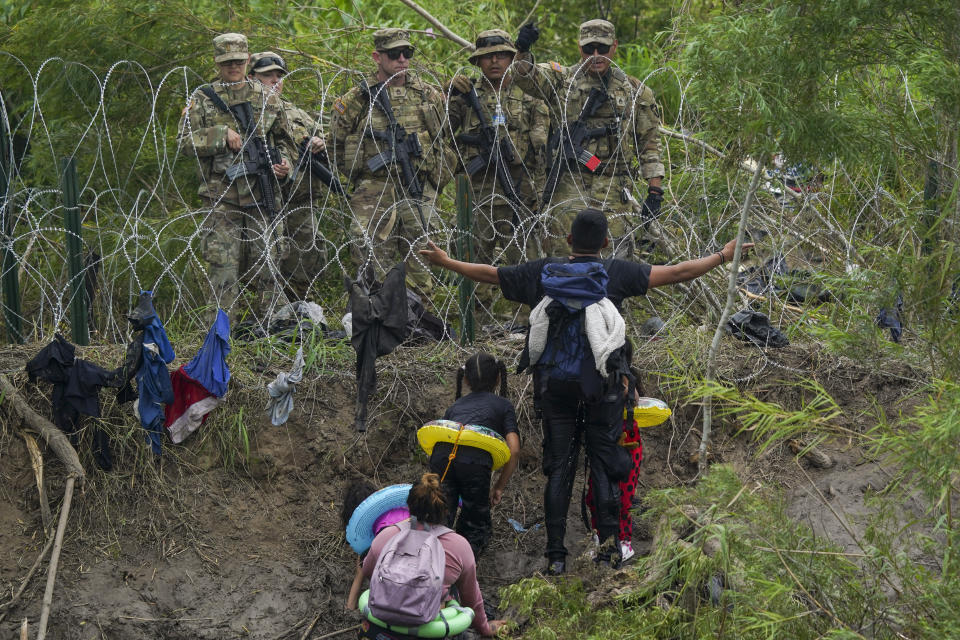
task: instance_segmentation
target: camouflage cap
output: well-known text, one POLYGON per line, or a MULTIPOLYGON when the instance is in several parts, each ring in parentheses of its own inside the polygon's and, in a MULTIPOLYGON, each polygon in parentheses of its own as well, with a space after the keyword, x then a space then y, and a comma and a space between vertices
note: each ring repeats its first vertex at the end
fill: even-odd
POLYGON ((596 43, 610 45, 614 44, 615 40, 615 30, 614 26, 611 22, 600 19, 595 19, 582 23, 580 26, 578 44, 582 46, 589 43, 596 43))
POLYGON ((247 37, 242 34, 236 33, 226 33, 215 37, 213 41, 215 52, 215 62, 219 63, 234 60, 247 60, 249 56, 247 37))
POLYGON ((513 54, 518 53, 509 35, 506 31, 499 29, 491 29, 479 32, 475 41, 476 49, 470 56, 469 60, 472 64, 476 65, 479 58, 487 54, 498 52, 507 52, 513 54))
POLYGON ((250 73, 263 73, 273 70, 278 70, 286 74, 287 70, 285 62, 282 57, 271 51, 254 53, 250 58, 250 73))
POLYGON ((411 46, 409 30, 396 28, 384 28, 376 31, 373 35, 375 50, 382 51, 405 46, 411 46))

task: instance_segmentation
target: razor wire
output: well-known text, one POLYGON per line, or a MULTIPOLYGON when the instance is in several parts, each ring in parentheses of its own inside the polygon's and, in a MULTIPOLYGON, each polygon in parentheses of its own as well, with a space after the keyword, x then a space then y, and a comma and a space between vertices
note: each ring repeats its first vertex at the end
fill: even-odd
MULTIPOLYGON (((187 106, 204 79, 186 66, 155 75, 133 60, 116 61, 101 75, 85 64, 52 57, 32 71, 10 53, 1 53, 9 70, 33 90, 31 96, 0 91, 0 99, 10 167, 7 194, 0 206, 7 235, 2 244, 13 256, 20 288, 20 317, 27 340, 44 341, 69 326, 70 287, 64 243, 63 206, 57 186, 59 159, 73 155, 81 168, 79 187, 92 340, 119 344, 128 341, 127 313, 135 306, 140 290, 153 290, 158 313, 173 333, 204 332, 217 306, 266 335, 276 314, 291 301, 291 276, 278 256, 291 235, 286 223, 306 218, 311 237, 297 251, 319 256, 321 265, 310 276, 308 301, 321 305, 329 328, 338 328, 348 300, 342 283, 368 264, 381 274, 390 268, 351 202, 324 189, 310 189, 305 201, 281 202, 276 218, 246 231, 252 236, 235 238, 239 246, 260 247, 241 278, 238 297, 217 300, 200 245, 215 208, 198 204, 198 159, 178 152, 177 137, 184 124, 187 106), (50 102, 65 93, 73 99, 69 105, 50 102)), ((644 84, 675 84, 682 99, 672 121, 662 124, 683 138, 661 138, 665 196, 659 219, 647 223, 624 202, 622 193, 586 193, 576 165, 566 177, 577 187, 576 205, 599 202, 613 219, 624 218, 629 238, 656 240, 646 247, 658 261, 674 262, 710 254, 736 233, 734 225, 747 183, 746 174, 716 170, 717 159, 693 138, 703 132, 695 109, 689 108, 682 78, 664 67, 641 79, 644 84)), ((898 223, 897 208, 882 206, 888 198, 878 176, 851 175, 840 165, 832 167, 823 187, 788 198, 782 175, 770 171, 750 218, 750 238, 763 246, 763 255, 777 255, 804 268, 834 270, 858 262, 857 245, 875 242, 898 223), (857 207, 853 215, 834 201, 840 196, 857 207)), ((428 267, 417 253, 429 239, 455 256, 456 238, 466 236, 494 247, 493 264, 506 264, 508 254, 539 258, 554 229, 558 214, 571 203, 552 201, 540 207, 516 206, 498 187, 473 195, 473 228, 458 228, 453 208, 452 183, 442 191, 433 191, 423 203, 430 212, 427 228, 398 240, 407 259, 428 267), (495 225, 495 208, 511 207, 516 224, 495 225)), ((323 74, 313 67, 300 67, 285 76, 283 94, 295 93, 295 105, 317 115, 317 136, 327 134, 334 99, 366 75, 362 69, 323 74)), ((666 323, 649 340, 686 318, 702 318, 710 306, 704 290, 691 287, 652 292, 645 302, 630 305, 632 328, 644 317, 657 315, 666 323)), ((492 337, 508 334, 519 317, 518 308, 495 292, 491 300, 475 302, 478 325, 492 337)), ((431 272, 434 294, 424 305, 446 324, 459 329, 462 315, 453 292, 457 279, 434 268, 431 272)), ((472 153, 451 135, 448 97, 444 123, 428 144, 441 152, 440 164, 453 175, 469 162, 472 153)), ((393 216, 398 206, 409 206, 395 171, 386 171, 393 194, 384 193, 378 216, 393 216)), ((784 300, 772 289, 759 300, 747 301, 765 311, 775 324, 784 319, 784 300)), ((558 87, 550 106, 554 127, 565 127, 580 114, 563 112, 569 98, 558 87)), ((611 153, 629 155, 640 143, 627 127, 611 153)), ((445 79, 421 66, 416 70, 423 82, 440 88, 445 79)), ((541 185, 544 168, 523 162, 520 171, 541 185)), ((282 346, 267 349, 279 365, 292 359, 282 346)), ((645 183, 631 184, 628 196, 642 202, 645 183)), ((718 299, 724 292, 723 278, 705 283, 718 299)), ((348 175, 352 170, 330 151, 332 163, 348 175)), ((492 174, 481 174, 474 183, 497 184, 492 174)), ((509 127, 496 127, 500 135, 513 136, 509 127)))

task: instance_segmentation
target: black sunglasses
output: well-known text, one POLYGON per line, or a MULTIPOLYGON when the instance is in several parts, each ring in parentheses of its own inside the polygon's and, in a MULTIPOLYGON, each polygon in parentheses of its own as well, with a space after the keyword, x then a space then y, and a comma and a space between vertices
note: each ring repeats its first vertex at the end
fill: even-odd
POLYGON ((492 36, 477 39, 475 44, 477 49, 493 46, 506 44, 508 45, 512 44, 507 39, 501 36, 492 36))
POLYGON ((285 64, 283 60, 277 57, 269 56, 271 57, 267 57, 261 58, 257 61, 253 67, 253 71, 260 69, 267 66, 274 65, 280 66, 285 72, 286 70, 285 64))
POLYGON ((415 52, 412 47, 408 47, 404 48, 397 48, 386 50, 382 50, 381 53, 387 55, 390 60, 398 60, 402 54, 405 59, 409 60, 413 58, 415 52))
POLYGON ((596 52, 602 55, 606 55, 610 50, 611 46, 606 44, 594 43, 588 43, 581 46, 584 53, 593 55, 596 52))

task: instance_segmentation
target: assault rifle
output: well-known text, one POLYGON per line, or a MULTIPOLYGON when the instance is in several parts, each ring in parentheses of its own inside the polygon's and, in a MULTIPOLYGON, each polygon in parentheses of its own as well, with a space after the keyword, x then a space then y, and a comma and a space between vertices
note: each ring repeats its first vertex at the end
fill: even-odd
POLYGON ((553 131, 548 144, 548 155, 554 159, 549 171, 542 198, 543 205, 549 203, 555 191, 561 174, 575 163, 581 164, 591 172, 595 172, 601 163, 599 159, 583 147, 586 142, 595 138, 619 134, 619 121, 595 128, 588 128, 586 122, 609 97, 605 90, 596 87, 592 88, 577 120, 566 127, 562 125, 553 131))
POLYGON ((277 212, 274 185, 275 176, 273 172, 273 164, 279 164, 282 159, 277 149, 267 146, 263 138, 257 135, 256 126, 251 103, 247 101, 229 107, 246 137, 243 149, 243 161, 229 167, 225 173, 227 178, 232 181, 245 176, 255 176, 260 189, 261 202, 257 202, 256 206, 267 212, 269 219, 275 219, 277 212))
POLYGON ((420 203, 424 190, 414 168, 412 158, 422 157, 422 148, 417 135, 407 133, 403 126, 396 120, 384 83, 378 83, 371 87, 361 81, 360 88, 372 104, 376 105, 387 118, 387 130, 377 131, 370 127, 366 129, 366 135, 383 144, 386 148, 380 153, 368 160, 367 166, 370 171, 375 172, 389 165, 394 165, 400 170, 402 190, 413 200, 418 212, 423 229, 426 233, 427 227, 420 203))
POLYGON ((292 177, 294 180, 301 169, 308 166, 312 175, 328 186, 330 190, 342 196, 346 196, 347 192, 337 176, 329 167, 329 160, 325 151, 313 153, 309 152, 309 138, 304 138, 299 147, 299 155, 296 169, 292 177))
POLYGON ((463 143, 478 148, 479 153, 466 164, 465 171, 471 177, 479 171, 493 163, 497 180, 506 197, 517 208, 524 207, 507 166, 515 160, 515 152, 508 138, 497 135, 497 130, 487 118, 481 107, 476 89, 472 88, 464 96, 479 119, 480 125, 479 133, 473 134, 462 134, 457 138, 463 143))

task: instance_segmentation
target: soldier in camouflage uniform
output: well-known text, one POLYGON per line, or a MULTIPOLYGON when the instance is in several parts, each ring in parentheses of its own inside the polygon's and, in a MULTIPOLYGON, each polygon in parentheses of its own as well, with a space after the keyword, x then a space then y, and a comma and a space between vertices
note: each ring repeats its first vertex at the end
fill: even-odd
MULTIPOLYGON (((241 153, 247 133, 238 131, 240 127, 232 113, 222 108, 245 102, 251 103, 257 135, 263 137, 269 147, 278 147, 281 162, 272 166, 275 182, 275 192, 279 194, 279 181, 287 180, 292 164, 292 146, 287 136, 279 98, 260 84, 245 79, 245 71, 249 57, 247 39, 242 34, 228 33, 214 38, 215 59, 220 78, 195 90, 185 111, 178 138, 180 153, 196 158, 200 182, 199 193, 206 216, 202 226, 201 251, 213 291, 212 306, 231 307, 240 296, 242 283, 265 298, 274 290, 270 256, 274 223, 260 205, 264 203, 257 180, 251 176, 241 176, 232 181, 225 176, 228 169, 244 159, 241 153)), ((280 201, 273 204, 279 209, 280 201)))
MULTIPOLYGON (((476 82, 458 74, 452 81, 449 116, 456 147, 466 166, 481 152, 476 140, 481 128, 480 120, 464 94, 475 88, 486 122, 496 128, 498 137, 504 135, 513 151, 513 159, 508 168, 520 202, 516 204, 497 179, 495 164, 484 166, 471 176, 474 210, 475 261, 495 265, 501 256, 504 263, 512 264, 539 257, 533 225, 539 197, 538 186, 543 180, 543 157, 549 130, 549 112, 544 102, 526 94, 513 82, 509 69, 516 51, 508 33, 499 29, 481 31, 476 38, 476 49, 468 60, 480 69, 482 75, 476 82)), ((477 299, 486 305, 492 300, 493 288, 482 284, 477 289, 477 299)))
MULTIPOLYGON (((289 295, 298 300, 308 300, 309 288, 326 263, 326 252, 325 239, 319 232, 317 218, 314 207, 327 197, 329 189, 323 182, 313 176, 308 167, 301 166, 284 186, 284 227, 286 234, 284 252, 280 259, 280 272, 286 280, 286 286, 289 295)), ((307 139, 310 154, 324 151, 325 147, 317 119, 281 97, 289 138, 299 147, 307 139)), ((274 52, 267 51, 253 54, 250 59, 249 76, 280 95, 283 88, 283 78, 288 72, 283 58, 274 52)))
MULTIPOLYGON (((582 60, 576 65, 565 67, 555 62, 536 64, 529 49, 539 36, 539 31, 531 23, 522 27, 517 42, 515 82, 524 91, 558 107, 551 117, 554 128, 571 124, 577 120, 592 88, 605 88, 608 98, 586 122, 589 129, 607 128, 607 134, 587 140, 583 148, 601 161, 594 171, 575 163, 561 171, 557 188, 550 200, 552 221, 551 240, 554 254, 566 249, 566 234, 577 212, 588 207, 599 208, 608 215, 614 255, 628 258, 633 252, 631 209, 623 193, 624 188, 631 190, 640 176, 648 182, 648 195, 643 204, 645 218, 658 214, 664 191, 661 186, 664 170, 660 155, 658 129, 660 120, 653 92, 638 80, 611 66, 617 46, 613 24, 605 20, 591 20, 581 24, 578 42, 582 60)), ((555 160, 548 156, 548 165, 555 160)))
POLYGON ((449 175, 442 164, 454 158, 442 138, 442 121, 444 102, 442 94, 409 71, 410 58, 415 54, 406 30, 390 28, 374 32, 376 72, 361 81, 375 96, 378 91, 387 92, 395 118, 408 134, 416 136, 422 148, 421 156, 411 158, 416 174, 423 186, 423 196, 418 200, 410 197, 406 191, 399 164, 393 163, 374 171, 369 170, 368 161, 386 150, 384 142, 373 137, 372 133, 387 130, 387 118, 376 105, 371 105, 366 92, 356 87, 334 101, 328 143, 332 162, 355 186, 349 201, 353 216, 351 256, 358 270, 371 263, 379 275, 400 261, 406 261, 408 284, 425 294, 432 290, 432 276, 416 252, 416 244, 427 236, 429 230, 439 219, 434 203, 449 175))

